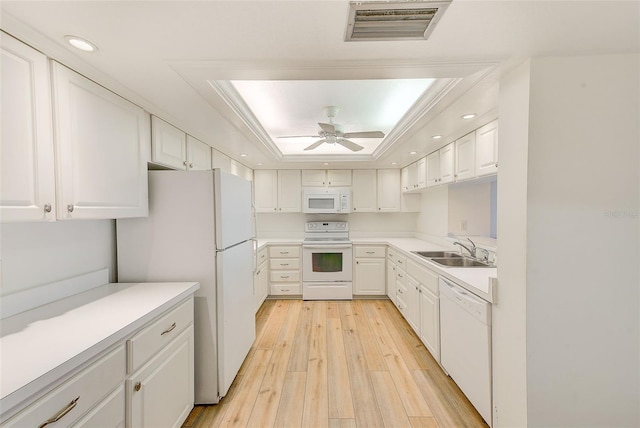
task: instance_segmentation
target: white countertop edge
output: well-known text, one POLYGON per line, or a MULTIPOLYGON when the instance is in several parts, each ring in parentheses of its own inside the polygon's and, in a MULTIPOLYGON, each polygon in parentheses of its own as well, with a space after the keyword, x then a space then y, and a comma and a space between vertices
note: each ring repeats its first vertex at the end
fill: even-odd
MULTIPOLYGON (((3 422, 15 414, 20 409, 36 400, 86 367, 93 358, 104 353, 109 350, 146 324, 159 316, 170 308, 186 300, 200 288, 199 283, 190 282, 174 284, 184 284, 187 288, 142 315, 133 322, 114 332, 109 336, 90 347, 49 371, 7 394, 0 399, 0 407, 2 415, 0 421, 3 422)), ((118 285, 128 285, 135 286, 136 284, 119 283, 118 285)), ((111 283, 102 287, 115 285, 111 283)), ((56 304, 61 301, 51 303, 56 304)))

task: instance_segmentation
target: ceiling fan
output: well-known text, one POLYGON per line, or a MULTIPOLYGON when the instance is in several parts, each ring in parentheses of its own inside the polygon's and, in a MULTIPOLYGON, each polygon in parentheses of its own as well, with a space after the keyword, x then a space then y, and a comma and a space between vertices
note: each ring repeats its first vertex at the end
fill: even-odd
POLYGON ((317 135, 309 136, 283 136, 278 138, 314 137, 318 137, 322 138, 304 149, 305 151, 314 149, 324 143, 341 145, 353 151, 360 151, 364 147, 351 141, 347 138, 382 138, 386 135, 380 131, 369 131, 344 133, 340 124, 333 123, 333 119, 340 110, 338 106, 327 106, 322 108, 329 119, 329 123, 317 123, 321 128, 317 135))

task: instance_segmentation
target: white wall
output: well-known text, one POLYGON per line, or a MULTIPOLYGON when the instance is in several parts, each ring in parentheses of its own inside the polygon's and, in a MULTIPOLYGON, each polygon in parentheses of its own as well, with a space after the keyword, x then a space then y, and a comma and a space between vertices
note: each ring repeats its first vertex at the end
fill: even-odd
POLYGON ((258 213, 257 222, 258 238, 292 238, 299 239, 303 238, 305 222, 322 220, 345 221, 349 222, 350 233, 355 236, 362 236, 363 232, 375 236, 413 236, 416 230, 417 213, 360 213, 325 215, 317 215, 297 213, 258 213))
MULTIPOLYGON (((638 215, 640 206, 639 165, 640 109, 640 59, 638 55, 532 59, 528 164, 527 241, 527 374, 528 420, 530 426, 640 426, 639 402, 640 390, 640 320, 638 263, 640 259, 638 215)), ((501 153, 500 168, 505 165, 501 153)))
POLYGON ((473 181, 463 182, 450 185, 448 192, 449 196, 448 201, 448 229, 455 234, 460 235, 467 235, 488 237, 491 233, 491 182, 487 181, 477 181, 473 181), (465 228, 463 228, 461 223, 464 223, 465 228))
POLYGON ((0 297, 22 290, 105 268, 109 268, 111 281, 115 280, 115 222, 111 220, 99 220, 97 221, 69 221, 2 224, 0 230, 1 260, 2 265, 0 297))
POLYGON ((497 299, 492 308, 492 338, 494 417, 494 427, 527 427, 526 330, 526 317, 527 191, 529 88, 529 61, 503 78, 500 83, 499 104, 500 108, 499 151, 500 170, 498 176, 498 198, 497 205, 498 217, 499 257, 497 299))
POLYGON ((417 232, 421 234, 439 237, 443 237, 447 235, 448 231, 448 217, 449 201, 448 203, 449 193, 448 186, 439 186, 422 191, 421 199, 421 209, 417 221, 417 232))

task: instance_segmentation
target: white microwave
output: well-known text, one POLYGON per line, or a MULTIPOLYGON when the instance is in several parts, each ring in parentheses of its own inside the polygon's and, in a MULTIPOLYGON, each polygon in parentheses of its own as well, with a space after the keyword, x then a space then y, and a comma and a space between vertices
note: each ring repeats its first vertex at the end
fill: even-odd
POLYGON ((351 190, 348 188, 306 188, 303 192, 303 213, 318 213, 322 214, 339 213, 349 213, 351 210, 351 190))

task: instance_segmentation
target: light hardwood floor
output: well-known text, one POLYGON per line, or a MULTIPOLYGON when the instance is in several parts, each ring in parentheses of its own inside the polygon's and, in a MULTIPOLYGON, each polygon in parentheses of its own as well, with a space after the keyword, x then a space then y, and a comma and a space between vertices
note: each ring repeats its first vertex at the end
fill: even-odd
POLYGON ((217 405, 195 407, 182 427, 196 428, 223 427, 442 427, 487 427, 482 419, 452 380, 447 377, 397 310, 389 300, 320 301, 282 300, 267 300, 257 314, 257 338, 227 396, 217 405))

